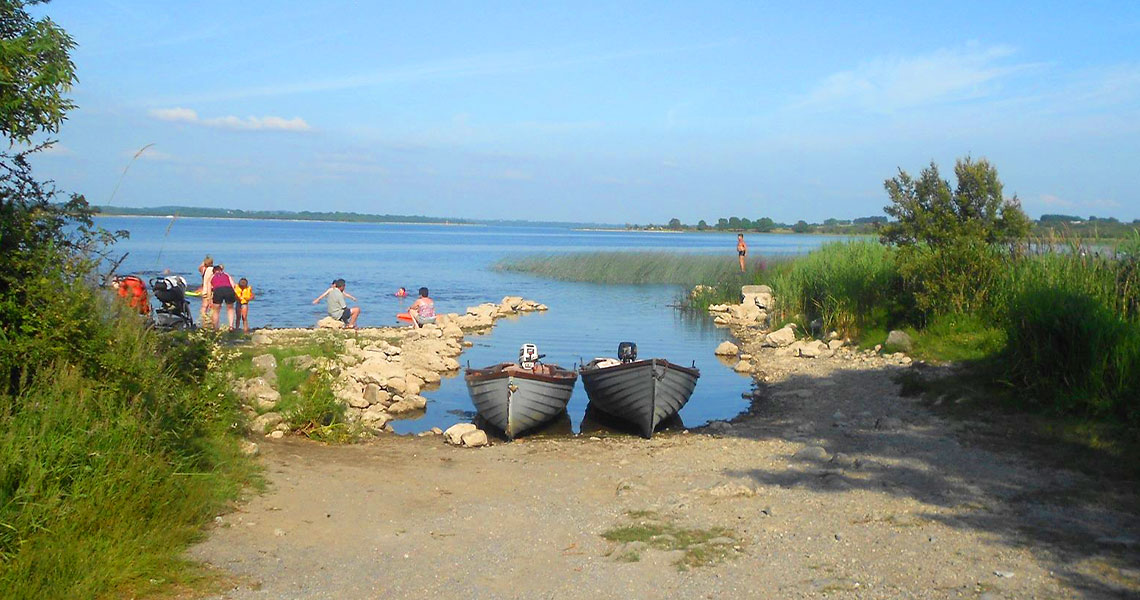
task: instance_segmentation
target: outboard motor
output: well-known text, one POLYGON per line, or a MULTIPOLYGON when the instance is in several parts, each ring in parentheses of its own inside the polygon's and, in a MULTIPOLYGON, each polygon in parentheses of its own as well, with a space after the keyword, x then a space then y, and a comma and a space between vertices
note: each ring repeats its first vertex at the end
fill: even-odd
POLYGON ((635 343, 631 342, 621 342, 618 347, 617 354, 619 360, 623 363, 630 363, 637 360, 637 347, 635 343))
POLYGON ((520 366, 525 369, 533 369, 545 355, 538 353, 537 345, 530 343, 526 343, 521 346, 519 352, 519 357, 518 361, 520 366))

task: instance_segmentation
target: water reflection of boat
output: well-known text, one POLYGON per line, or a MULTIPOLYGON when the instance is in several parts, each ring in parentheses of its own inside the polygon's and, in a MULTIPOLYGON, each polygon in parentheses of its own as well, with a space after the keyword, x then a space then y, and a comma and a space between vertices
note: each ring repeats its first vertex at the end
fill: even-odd
POLYGON ((486 423, 501 431, 510 439, 554 419, 566 411, 566 407, 577 379, 577 373, 554 365, 547 365, 537 362, 541 358, 533 344, 526 344, 520 352, 520 364, 502 363, 482 369, 466 369, 465 380, 472 400, 479 414, 486 423))
POLYGON ((687 402, 693 391, 700 374, 698 369, 680 366, 660 358, 636 361, 636 345, 624 341, 619 347, 619 359, 602 358, 592 360, 579 369, 592 406, 603 412, 631 423, 638 434, 649 439, 655 430, 666 420, 676 415, 687 402))
MULTIPOLYGON (((638 435, 642 433, 633 423, 605 413, 591 403, 587 406, 579 428, 580 435, 605 434, 616 433, 638 435)), ((676 414, 662 422, 657 428, 655 432, 670 431, 680 431, 686 428, 680 415, 676 414)))

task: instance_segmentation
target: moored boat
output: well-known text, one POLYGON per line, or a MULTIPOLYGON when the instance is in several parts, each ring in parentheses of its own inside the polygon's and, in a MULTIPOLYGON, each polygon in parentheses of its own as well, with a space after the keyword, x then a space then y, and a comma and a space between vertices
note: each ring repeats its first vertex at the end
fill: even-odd
POLYGON ((675 364, 661 358, 636 360, 636 345, 624 341, 619 347, 619 359, 599 358, 586 363, 579 370, 592 407, 630 423, 644 438, 650 438, 659 425, 677 414, 690 398, 700 374, 698 369, 675 364))
POLYGON ((471 398, 482 420, 505 434, 507 438, 512 439, 527 431, 532 430, 554 419, 565 412, 578 376, 576 372, 551 364, 543 364, 538 361, 542 358, 533 344, 525 344, 520 351, 519 363, 502 363, 480 369, 466 369, 465 380, 471 398))

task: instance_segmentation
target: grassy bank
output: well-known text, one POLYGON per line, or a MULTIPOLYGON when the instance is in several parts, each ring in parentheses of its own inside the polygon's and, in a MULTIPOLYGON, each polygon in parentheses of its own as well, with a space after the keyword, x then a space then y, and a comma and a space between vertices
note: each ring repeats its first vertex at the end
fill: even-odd
POLYGON ((10 599, 127 597, 168 592, 199 580, 202 572, 181 558, 186 546, 200 534, 202 527, 255 477, 252 465, 238 450, 242 420, 236 399, 230 396, 224 367, 217 362, 218 347, 206 337, 192 335, 162 337, 142 328, 137 315, 126 314, 97 291, 79 282, 67 282, 48 275, 37 283, 49 288, 40 293, 28 290, 35 311, 21 329, 7 329, 1 353, 7 367, 21 357, 36 357, 17 370, 16 384, 0 392, 0 597, 10 599))

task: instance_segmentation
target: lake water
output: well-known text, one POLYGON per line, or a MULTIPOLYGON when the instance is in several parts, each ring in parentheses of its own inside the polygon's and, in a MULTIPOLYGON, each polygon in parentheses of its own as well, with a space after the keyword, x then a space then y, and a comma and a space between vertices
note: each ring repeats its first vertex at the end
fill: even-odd
MULTIPOLYGON (((463 312, 467 306, 500 301, 505 295, 517 295, 549 305, 550 311, 499 320, 491 334, 467 337, 473 344, 458 360, 479 367, 515 359, 521 343, 536 343, 546 360, 568 368, 581 359, 614 355, 619 341, 635 341, 641 358, 663 357, 680 364, 696 363, 702 374, 692 398, 681 412, 682 423, 689 427, 734 416, 748 407, 740 395, 750 389, 750 380, 718 362, 712 349, 730 335, 704 315, 687 313, 670 307, 686 291, 674 285, 604 285, 554 281, 521 274, 492 271, 491 266, 502 258, 529 254, 619 250, 687 252, 724 255, 725 261, 736 262, 735 235, 719 233, 689 234, 612 231, 577 231, 563 228, 415 225, 285 221, 100 217, 96 223, 109 230, 128 229, 132 237, 117 244, 117 253, 130 252, 118 272, 148 278, 163 271, 184 275, 193 287, 198 280, 196 267, 208 253, 235 278, 247 277, 257 296, 249 309, 252 327, 310 327, 325 314, 325 303, 310 304, 336 278, 343 277, 362 310, 358 326, 390 326, 412 300, 395 298, 392 293, 402 285, 412 294, 421 286, 429 287, 439 313, 463 312)), ((439 389, 427 391, 428 409, 420 419, 393 422, 398 433, 417 432, 434 426, 445 427, 474 414, 462 376, 446 377, 439 389)), ((751 256, 805 253, 834 237, 766 234, 748 236, 751 256)), ((578 432, 588 401, 580 383, 569 404, 570 427, 578 432)))

